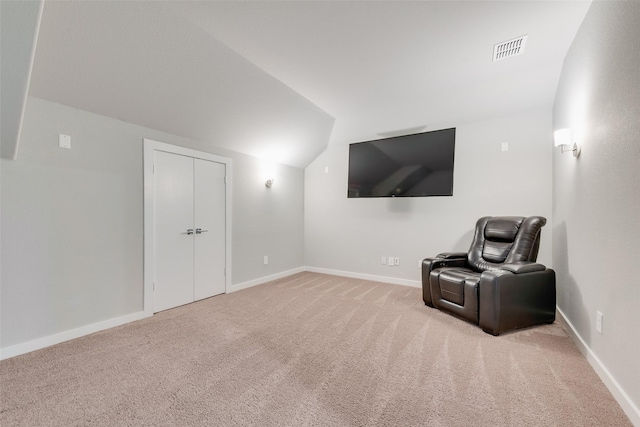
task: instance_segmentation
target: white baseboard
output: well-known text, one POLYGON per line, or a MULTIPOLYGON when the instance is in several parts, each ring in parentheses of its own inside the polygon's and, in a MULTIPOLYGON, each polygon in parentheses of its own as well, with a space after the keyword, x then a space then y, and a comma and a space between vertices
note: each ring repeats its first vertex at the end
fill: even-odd
POLYGON ((128 323, 148 317, 150 315, 142 311, 131 314, 106 320, 48 336, 0 349, 0 360, 6 359, 24 354, 83 336, 128 323))
POLYGON ((241 283, 230 286, 232 288, 228 290, 230 293, 262 284, 285 277, 291 275, 305 271, 305 267, 300 267, 293 269, 267 276, 241 283))
POLYGON ((412 280, 389 277, 360 273, 314 267, 306 266, 305 271, 327 274, 335 275, 366 280, 368 280, 386 283, 395 284, 420 288, 421 286, 421 282, 417 280, 412 280))
MULTIPOLYGON (((80 327, 48 336, 0 349, 0 360, 6 359, 24 354, 70 340, 135 321, 152 316, 154 313, 150 310, 148 311, 142 311, 92 324, 80 327)), ((229 292, 233 292, 301 272, 305 271, 304 267, 300 267, 295 269, 290 270, 231 286, 229 292)))
POLYGON ((634 426, 640 427, 640 409, 634 403, 602 362, 590 348, 578 333, 572 324, 558 306, 556 309, 567 327, 566 331, 577 346, 579 350, 586 359, 612 394, 614 398, 619 404, 634 426))

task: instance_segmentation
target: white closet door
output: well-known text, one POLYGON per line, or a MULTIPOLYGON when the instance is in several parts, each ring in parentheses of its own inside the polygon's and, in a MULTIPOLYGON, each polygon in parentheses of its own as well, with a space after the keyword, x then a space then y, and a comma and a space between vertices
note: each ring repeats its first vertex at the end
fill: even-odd
POLYGON ((194 159, 195 163, 195 218, 194 225, 197 229, 194 240, 195 246, 194 271, 194 292, 195 300, 201 299, 224 293, 225 289, 225 189, 225 182, 226 166, 220 163, 198 159, 194 159))
POLYGON ((193 158, 156 151, 154 157, 154 186, 155 244, 154 281, 155 285, 154 300, 154 313, 194 301, 194 235, 188 231, 194 229, 194 165, 193 158))

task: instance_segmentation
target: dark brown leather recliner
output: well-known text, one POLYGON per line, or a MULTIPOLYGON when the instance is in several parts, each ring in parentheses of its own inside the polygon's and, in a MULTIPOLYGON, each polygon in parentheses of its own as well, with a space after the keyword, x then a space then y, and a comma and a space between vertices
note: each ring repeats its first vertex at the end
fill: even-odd
POLYGON ((547 221, 542 216, 526 217, 483 217, 477 221, 474 238, 468 253, 442 253, 433 258, 423 260, 422 275, 423 299, 426 305, 448 311, 479 325, 486 332, 493 335, 520 328, 554 322, 556 306, 555 272, 536 262, 540 239, 540 231, 547 221))

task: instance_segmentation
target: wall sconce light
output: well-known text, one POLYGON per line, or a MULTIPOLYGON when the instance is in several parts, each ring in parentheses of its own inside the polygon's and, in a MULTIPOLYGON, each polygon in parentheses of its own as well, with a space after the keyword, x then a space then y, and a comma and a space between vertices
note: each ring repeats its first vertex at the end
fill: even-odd
POLYGON ((267 188, 271 188, 271 187, 273 184, 275 180, 275 178, 270 178, 266 180, 265 185, 267 188))
POLYGON ((563 129, 559 129, 554 132, 554 145, 557 147, 561 147, 561 153, 572 152, 574 157, 579 157, 581 150, 577 143, 573 142, 572 144, 571 131, 568 127, 563 129))

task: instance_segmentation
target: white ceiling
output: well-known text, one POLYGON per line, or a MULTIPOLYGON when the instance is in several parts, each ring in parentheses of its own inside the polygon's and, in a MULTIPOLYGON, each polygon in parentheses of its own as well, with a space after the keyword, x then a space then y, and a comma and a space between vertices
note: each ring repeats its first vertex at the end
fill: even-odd
POLYGON ((336 1, 192 2, 59 2, 45 1, 30 89, 31 95, 252 155, 267 157, 301 168, 308 164, 330 144, 346 144, 411 130, 430 130, 535 109, 552 107, 563 59, 590 5, 590 1, 518 1, 340 2, 336 1), (493 45, 525 34, 529 36, 524 54, 495 63, 491 61, 493 45))

